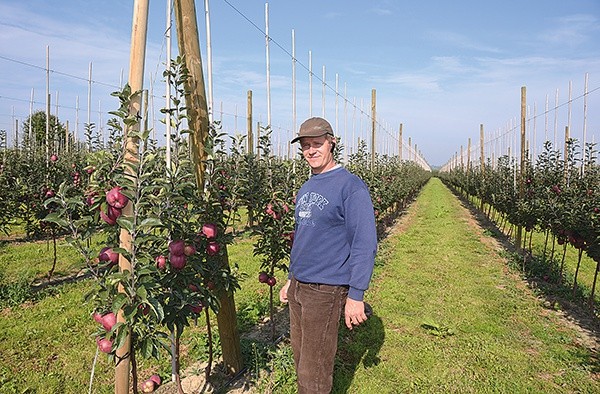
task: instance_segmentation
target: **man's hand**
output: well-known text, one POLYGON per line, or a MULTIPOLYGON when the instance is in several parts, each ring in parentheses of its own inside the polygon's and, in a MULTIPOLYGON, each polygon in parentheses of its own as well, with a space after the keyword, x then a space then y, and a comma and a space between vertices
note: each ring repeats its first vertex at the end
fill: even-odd
POLYGON ((284 286, 281 288, 279 294, 280 302, 285 303, 289 302, 288 301, 287 293, 290 285, 291 281, 288 279, 284 286))
POLYGON ((367 320, 367 317, 364 310, 364 301, 357 301, 347 297, 344 311, 345 317, 345 323, 348 328, 352 331, 353 325, 358 325, 362 323, 367 320))

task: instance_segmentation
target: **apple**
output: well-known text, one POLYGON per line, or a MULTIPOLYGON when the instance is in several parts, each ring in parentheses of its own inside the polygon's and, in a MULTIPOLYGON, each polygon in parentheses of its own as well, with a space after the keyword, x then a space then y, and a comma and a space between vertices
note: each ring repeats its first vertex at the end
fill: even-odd
POLYGON ((55 192, 51 189, 50 189, 46 191, 45 196, 46 198, 50 198, 55 196, 55 192))
POLYGON ((155 389, 155 382, 149 379, 145 381, 144 381, 141 386, 141 391, 144 393, 152 393, 155 389))
POLYGON ((171 254, 171 255, 175 255, 180 256, 184 255, 185 244, 183 240, 174 240, 176 241, 171 241, 171 242, 168 247, 171 254))
POLYGON ((97 323, 102 324, 102 314, 98 312, 96 312, 93 314, 93 318, 97 323))
POLYGON ((100 261, 110 262, 110 265, 114 265, 118 263, 119 258, 119 254, 114 252, 111 247, 105 247, 101 249, 101 250, 98 257, 100 261))
POLYGON ((157 267, 160 270, 164 270, 166 267, 167 260, 165 256, 164 255, 160 255, 155 258, 155 259, 157 267))
POLYGON ((162 381, 159 375, 155 374, 154 374, 148 379, 151 380, 158 386, 162 383, 162 381))
POLYGON ((206 253, 207 251, 208 255, 212 256, 216 255, 219 251, 220 250, 220 246, 217 242, 213 241, 210 241, 206 248, 206 253))
POLYGON ((179 270, 184 268, 186 264, 186 256, 184 255, 178 255, 170 254, 169 256, 169 260, 171 264, 172 267, 179 270))
POLYGON ((193 292, 198 292, 199 290, 198 286, 197 286, 194 284, 189 284, 188 287, 189 290, 193 292))
POLYGON ((100 351, 104 352, 105 353, 110 353, 112 349, 113 344, 111 340, 104 338, 100 338, 99 336, 96 340, 97 345, 100 351))
POLYGON ((194 313, 197 314, 201 313, 202 309, 203 309, 203 305, 200 303, 199 303, 195 305, 189 305, 190 310, 194 313))
POLYGON ((209 281, 207 282, 206 283, 206 288, 209 290, 214 290, 216 286, 215 286, 214 282, 210 281, 209 281))
POLYGON ((217 226, 213 223, 207 223, 205 224, 204 224, 201 231, 207 238, 212 239, 216 237, 217 233, 217 226))
POLYGON ((111 189, 111 190, 106 193, 106 200, 109 205, 115 208, 121 209, 125 207, 128 203, 128 199, 125 195, 121 193, 122 187, 118 186, 111 189))
POLYGON ((196 253, 196 248, 192 245, 185 245, 184 250, 184 255, 189 256, 190 256, 196 253))
POLYGON ((101 323, 104 328, 106 331, 110 331, 116 323, 117 319, 115 314, 112 312, 110 312, 102 316, 102 320, 101 323))
POLYGON ((56 162, 58 160, 58 156, 56 154, 52 154, 50 158, 50 159, 52 162, 56 162))
POLYGON ((102 211, 100 211, 100 217, 103 221, 109 225, 115 225, 116 223, 116 218, 110 217, 109 215, 102 211))
POLYGON ((266 272, 262 271, 264 272, 260 272, 259 275, 258 279, 260 283, 267 283, 269 276, 266 272))
POLYGON ((142 312, 142 313, 145 317, 150 312, 150 308, 149 305, 145 304, 139 304, 138 307, 142 312))
POLYGON ((267 284, 272 287, 275 286, 275 285, 277 282, 275 277, 272 276, 267 279, 267 284))

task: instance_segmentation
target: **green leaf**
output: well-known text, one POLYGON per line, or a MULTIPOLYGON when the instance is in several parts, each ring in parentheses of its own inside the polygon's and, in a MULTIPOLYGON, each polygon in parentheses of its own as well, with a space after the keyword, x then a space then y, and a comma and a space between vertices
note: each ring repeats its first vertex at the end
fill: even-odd
POLYGON ((133 230, 133 219, 132 217, 128 217, 120 216, 117 220, 117 224, 122 228, 126 229, 130 234, 133 230))
POLYGON ((162 223, 160 219, 155 217, 150 217, 142 220, 141 224, 140 222, 140 227, 157 227, 162 226, 162 223))

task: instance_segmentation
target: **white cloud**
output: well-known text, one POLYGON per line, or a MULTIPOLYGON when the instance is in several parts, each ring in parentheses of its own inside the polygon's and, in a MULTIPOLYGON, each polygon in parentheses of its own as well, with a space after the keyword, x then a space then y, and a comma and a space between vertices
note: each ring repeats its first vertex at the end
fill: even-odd
POLYGON ((551 24, 553 26, 545 30, 539 34, 538 38, 543 42, 558 45, 566 45, 570 47, 575 47, 593 40, 592 37, 600 28, 600 22, 594 15, 576 14, 574 15, 569 15, 559 18, 556 22, 551 24))
POLYGON ((428 34, 433 40, 446 45, 466 50, 473 50, 482 52, 499 53, 503 52, 499 47, 488 45, 478 42, 467 36, 454 32, 449 31, 432 30, 428 34))

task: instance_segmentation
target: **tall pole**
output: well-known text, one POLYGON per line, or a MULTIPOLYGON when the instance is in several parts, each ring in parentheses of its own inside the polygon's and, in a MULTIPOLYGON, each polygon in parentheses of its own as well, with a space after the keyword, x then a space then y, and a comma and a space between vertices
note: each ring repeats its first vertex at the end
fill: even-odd
POLYGON ((371 170, 373 171, 375 167, 375 155, 376 147, 375 149, 376 139, 376 90, 372 88, 371 105, 371 118, 372 122, 371 139, 371 170))
POLYGON ((266 76, 267 82, 266 80, 267 86, 267 127, 271 127, 271 103, 270 80, 270 54, 269 47, 270 49, 269 43, 270 39, 269 34, 269 22, 268 1, 265 5, 265 26, 266 26, 265 30, 266 52, 266 76))
POLYGON ((309 50, 308 56, 309 54, 309 117, 312 117, 312 74, 313 76, 312 69, 312 54, 310 50, 309 50))
POLYGON ((403 155, 403 125, 404 124, 400 123, 399 130, 399 160, 402 161, 403 155))
POLYGON ((293 128, 292 133, 294 134, 297 129, 297 119, 296 96, 296 65, 297 59, 296 61, 295 38, 295 31, 293 28, 291 32, 292 36, 292 108, 293 124, 293 128))
POLYGON ((209 0, 204 1, 205 10, 205 14, 207 49, 207 82, 208 104, 208 113, 209 123, 212 124, 213 118, 213 103, 212 62, 212 49, 211 36, 210 19, 209 4, 209 0))
MULTIPOLYGON (((521 89, 521 138, 520 155, 521 153, 520 162, 520 177, 518 186, 519 194, 520 198, 523 198, 525 190, 524 189, 524 185, 526 173, 525 163, 526 163, 525 149, 526 141, 526 88, 524 85, 521 89)), ((517 226, 516 236, 515 243, 518 251, 522 250, 522 226, 517 226)))
POLYGON ((91 126, 91 105, 92 85, 92 62, 89 63, 88 78, 88 91, 87 112, 87 122, 88 128, 90 124, 91 126))
POLYGON ((46 50, 46 123, 45 134, 46 156, 46 162, 48 166, 50 155, 49 147, 49 143, 50 115, 50 107, 49 76, 49 45, 47 45, 46 50))
MULTIPOLYGON (((171 168, 171 104, 171 85, 168 77, 166 80, 165 105, 166 110, 165 113, 165 123, 166 127, 165 131, 166 145, 166 166, 169 171, 171 168)), ((166 31, 165 37, 166 39, 166 70, 169 74, 171 71, 171 61, 172 53, 171 55, 172 45, 171 39, 172 25, 172 0, 167 0, 166 31)))
POLYGON ((254 154, 254 139, 252 127, 253 127, 253 119, 252 94, 252 90, 248 90, 247 95, 247 154, 254 154))
POLYGON ((587 138, 587 110, 588 88, 588 79, 589 75, 586 72, 584 83, 584 96, 583 119, 583 144, 582 144, 584 164, 582 167, 582 173, 585 173, 585 166, 586 160, 585 162, 586 157, 585 157, 587 138))
MULTIPOLYGON (((194 0, 175 0, 175 10, 179 53, 183 54, 189 73, 189 78, 185 81, 188 125, 191 132, 190 141, 192 156, 195 168, 196 181, 199 190, 203 191, 206 153, 204 147, 204 142, 208 136, 208 112, 199 43, 195 4, 194 0)), ((232 290, 219 294, 220 307, 217 319, 222 348, 223 361, 228 372, 236 373, 241 370, 242 364, 239 333, 237 329, 235 306, 232 290)), ((229 265, 226 250, 221 261, 224 267, 229 265)))
POLYGON ((326 100, 325 102, 326 88, 326 69, 325 65, 323 65, 322 70, 322 118, 325 118, 325 108, 326 100))
MULTIPOLYGON (((132 92, 139 92, 143 87, 143 82, 147 29, 148 7, 149 0, 135 0, 134 4, 130 53, 129 82, 132 92)), ((127 394, 129 391, 131 336, 129 332, 122 346, 116 350, 116 356, 119 361, 115 369, 115 394, 127 394)), ((125 140, 125 151, 124 162, 131 164, 139 161, 138 146, 138 140, 130 135, 140 129, 139 121, 132 124, 126 125, 124 134, 125 140)), ((120 230, 120 247, 128 251, 132 251, 132 241, 131 234, 125 229, 120 230)), ((140 113, 142 97, 137 93, 131 100, 129 110, 129 116, 135 116, 140 113)), ((121 253, 119 259, 119 272, 133 272, 132 263, 121 253)), ((123 216, 132 217, 134 213, 132 204, 128 204, 123 210, 123 216)), ((117 322, 126 322, 123 310, 119 310, 117 317, 117 322)), ((132 173, 131 166, 127 165, 126 171, 132 173)), ((121 284, 118 291, 126 292, 121 284)), ((90 82, 91 80, 91 62, 90 64, 90 82)))

